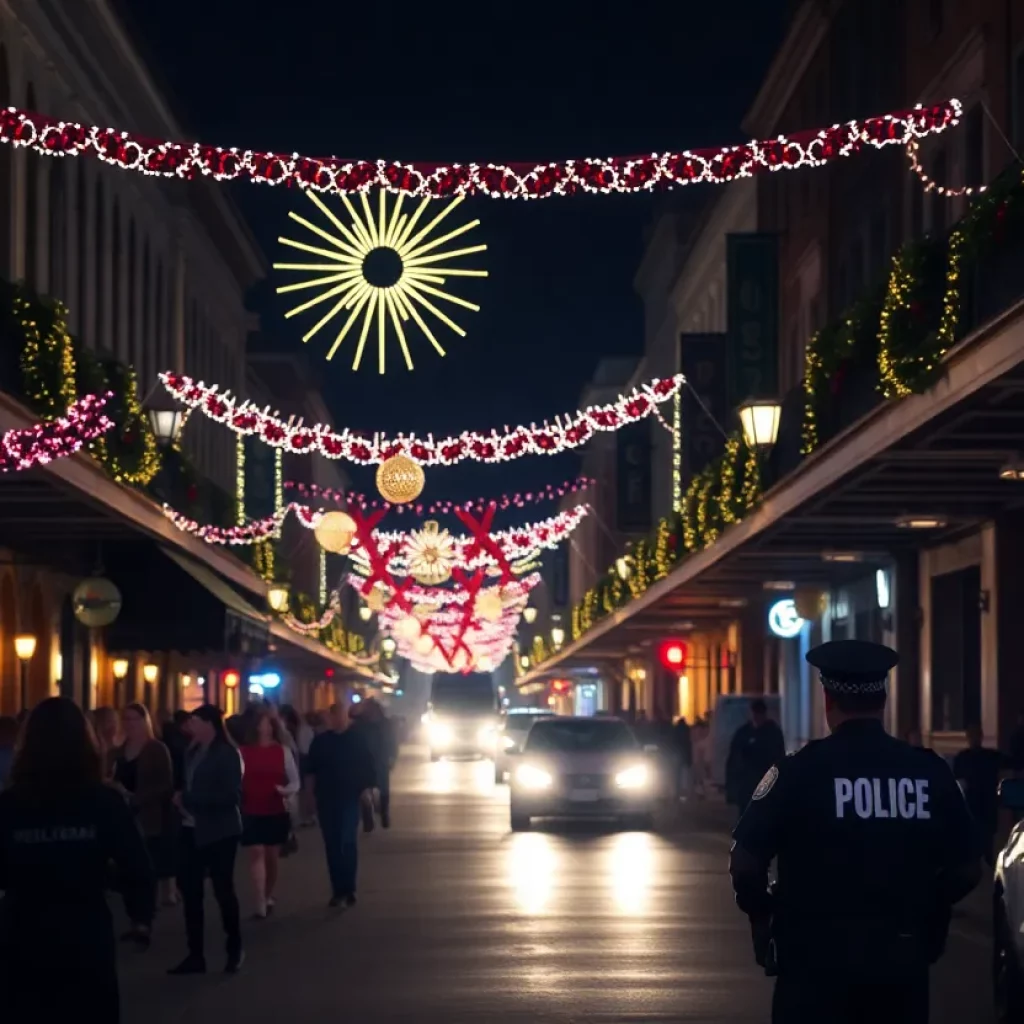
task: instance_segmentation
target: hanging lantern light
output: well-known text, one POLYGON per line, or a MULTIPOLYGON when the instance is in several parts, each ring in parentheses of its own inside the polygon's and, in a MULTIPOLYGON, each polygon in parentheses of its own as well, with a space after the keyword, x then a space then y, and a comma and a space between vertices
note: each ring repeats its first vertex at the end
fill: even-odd
POLYGON ((73 612, 77 620, 89 628, 98 628, 110 625, 115 621, 122 607, 122 596, 116 585, 104 577, 97 576, 82 581, 76 588, 72 597, 73 612))
POLYGON ((350 548, 351 542, 357 531, 356 522, 345 512, 336 510, 325 513, 314 528, 314 534, 317 541, 324 550, 333 553, 342 555, 347 554, 350 548))
POLYGON ((419 464, 405 455, 397 454, 380 463, 376 475, 376 483, 378 490, 384 499, 392 504, 405 504, 413 501, 422 493, 425 482, 424 471, 419 464))

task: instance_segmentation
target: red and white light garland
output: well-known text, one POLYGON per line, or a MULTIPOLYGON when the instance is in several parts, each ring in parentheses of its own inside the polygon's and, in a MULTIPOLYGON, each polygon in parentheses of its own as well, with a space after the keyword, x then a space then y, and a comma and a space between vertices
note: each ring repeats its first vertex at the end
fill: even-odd
POLYGON ((453 465, 467 459, 492 464, 534 454, 556 454, 582 446, 598 432, 612 432, 647 417, 657 405, 673 399, 686 380, 681 373, 666 379, 653 378, 607 405, 595 406, 542 423, 481 433, 469 431, 439 439, 400 434, 392 438, 378 433, 370 440, 345 429, 339 433, 323 425, 306 426, 259 409, 247 402, 236 403, 229 393, 176 373, 164 372, 159 377, 170 394, 189 407, 243 435, 256 435, 269 445, 294 453, 321 454, 330 459, 345 459, 359 465, 375 465, 401 453, 422 465, 453 465))
POLYGON ((352 194, 379 188, 411 196, 446 197, 461 195, 532 199, 588 193, 636 193, 703 182, 722 183, 761 172, 820 166, 868 147, 906 145, 916 139, 942 131, 958 122, 962 107, 956 99, 783 137, 731 146, 625 157, 579 159, 536 164, 522 162, 437 165, 386 161, 359 161, 301 156, 153 139, 139 134, 66 121, 10 107, 0 113, 0 141, 50 156, 94 156, 109 164, 147 175, 188 179, 203 175, 222 181, 242 179, 269 185, 289 184, 322 192, 352 194))
POLYGON ((318 498, 344 506, 351 502, 365 509, 381 508, 401 514, 409 512, 419 515, 437 515, 452 514, 457 508, 480 512, 493 504, 499 512, 512 508, 521 509, 530 504, 537 504, 551 500, 557 500, 569 494, 582 493, 594 485, 597 480, 582 476, 558 485, 549 484, 536 491, 506 494, 494 499, 481 498, 464 502, 441 500, 427 504, 397 505, 378 499, 371 499, 359 492, 341 490, 298 482, 286 482, 284 488, 294 490, 304 497, 318 498))
POLYGON ((8 430, 0 439, 0 472, 21 471, 72 455, 114 426, 114 421, 104 415, 102 409, 113 393, 102 395, 86 395, 70 406, 64 416, 54 420, 41 422, 28 428, 8 430))

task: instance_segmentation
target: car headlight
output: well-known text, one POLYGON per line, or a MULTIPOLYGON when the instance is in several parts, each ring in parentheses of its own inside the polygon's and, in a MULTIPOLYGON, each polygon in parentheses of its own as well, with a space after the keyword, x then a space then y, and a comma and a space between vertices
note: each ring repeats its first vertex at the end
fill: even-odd
POLYGON ((430 741, 432 746, 445 746, 451 743, 453 736, 451 728, 445 724, 435 723, 430 726, 430 741))
POLYGON ((554 782, 551 774, 532 765, 525 764, 519 766, 515 774, 515 781, 525 789, 534 790, 540 790, 550 788, 554 782))
POLYGON ((621 789, 637 790, 645 788, 649 781, 649 772, 647 766, 642 764, 637 764, 618 772, 614 777, 616 786, 621 789))
POLYGON ((502 745, 505 751, 509 751, 515 749, 517 745, 517 741, 512 736, 506 735, 502 738, 502 745))

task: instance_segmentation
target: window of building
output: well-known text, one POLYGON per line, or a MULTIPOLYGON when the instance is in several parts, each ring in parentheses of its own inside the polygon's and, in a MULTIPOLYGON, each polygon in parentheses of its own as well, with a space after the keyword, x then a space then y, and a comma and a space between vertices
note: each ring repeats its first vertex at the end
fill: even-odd
POLYGON ((1024 47, 1017 52, 1013 62, 1012 103, 1012 137, 1015 148, 1019 151, 1024 150, 1024 47))
POLYGON ((112 252, 111 289, 112 315, 109 337, 104 340, 116 357, 126 362, 130 361, 124 342, 124 326, 119 299, 123 291, 122 277, 124 270, 123 250, 121 230, 121 220, 119 204, 115 197, 113 206, 111 231, 112 237, 112 252))
POLYGON ((58 159, 52 161, 49 171, 49 212, 50 222, 48 284, 49 293, 62 298, 66 295, 67 239, 67 161, 58 159))
POLYGON ((974 105, 968 112, 964 120, 964 143, 965 149, 964 160, 965 174, 964 186, 975 187, 985 184, 985 137, 983 111, 980 103, 974 105))
MULTIPOLYGON (((12 189, 13 185, 12 162, 13 147, 9 145, 0 145, 0 275, 7 278, 11 276, 10 255, 11 257, 12 215, 13 204, 12 189)), ((6 107, 11 104, 10 75, 6 48, 0 46, 0 106, 6 107)))
POLYGON ((77 193, 76 212, 78 233, 77 242, 77 309, 72 312, 77 314, 77 325, 78 333, 87 344, 92 342, 92 329, 87 317, 88 311, 91 307, 89 300, 88 273, 93 262, 90 258, 89 242, 88 185, 87 164, 79 159, 73 166, 77 181, 77 193))
MULTIPOLYGON (((39 287, 38 275, 39 239, 41 212, 40 176, 43 171, 40 165, 41 159, 34 154, 30 154, 25 157, 26 161, 26 221, 25 244, 25 280, 34 289, 39 287)), ((34 111, 38 108, 33 84, 29 83, 26 95, 27 108, 34 111)))
POLYGON ((95 259, 94 300, 96 311, 94 344, 97 349, 103 349, 108 343, 109 321, 109 286, 106 257, 107 247, 107 228, 105 202, 105 194, 102 179, 97 177, 94 208, 95 230, 95 259))

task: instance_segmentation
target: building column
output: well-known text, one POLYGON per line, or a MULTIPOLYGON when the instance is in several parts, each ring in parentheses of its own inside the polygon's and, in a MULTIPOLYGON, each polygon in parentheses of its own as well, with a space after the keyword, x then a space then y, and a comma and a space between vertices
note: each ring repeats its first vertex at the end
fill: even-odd
POLYGON ((921 681, 921 634, 920 573, 918 552, 907 550, 896 557, 892 572, 894 584, 890 604, 890 613, 894 619, 895 645, 900 657, 900 662, 892 677, 890 700, 895 712, 890 720, 893 734, 902 738, 909 730, 923 730, 921 707, 922 690, 921 681))
POLYGON ((1000 519, 996 526, 995 548, 997 578, 995 592, 988 595, 989 610, 986 615, 995 619, 997 655, 997 727, 988 740, 987 745, 998 745, 1003 749, 1024 711, 1024 688, 1019 683, 1024 677, 1024 647, 1019 636, 1024 608, 1024 577, 1019 568, 1024 558, 1024 516, 1014 515, 1000 519))
POLYGON ((766 611, 763 599, 758 598, 751 601, 740 617, 737 676, 738 692, 746 694, 765 692, 766 611))

